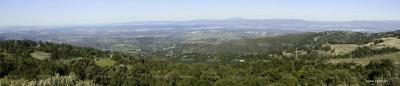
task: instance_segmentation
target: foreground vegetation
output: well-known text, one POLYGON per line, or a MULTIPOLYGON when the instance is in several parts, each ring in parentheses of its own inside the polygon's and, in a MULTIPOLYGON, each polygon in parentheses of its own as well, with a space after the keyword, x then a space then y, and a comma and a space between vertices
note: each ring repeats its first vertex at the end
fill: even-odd
MULTIPOLYGON (((358 58, 380 58, 379 55, 386 55, 400 52, 397 48, 389 47, 376 49, 369 47, 360 47, 349 53, 341 55, 328 54, 333 51, 330 47, 324 47, 324 44, 365 44, 373 42, 382 37, 397 37, 396 33, 387 33, 377 34, 373 36, 362 35, 362 33, 358 33, 354 36, 362 40, 352 39, 349 37, 345 37, 341 40, 330 40, 336 39, 335 35, 342 37, 341 33, 323 32, 324 33, 309 34, 291 41, 284 41, 284 37, 299 37, 297 36, 285 36, 267 40, 282 40, 279 44, 286 43, 292 46, 284 46, 271 50, 265 51, 266 53, 249 54, 221 53, 213 54, 183 53, 171 55, 157 54, 149 56, 133 56, 122 53, 73 46, 65 44, 59 44, 44 42, 38 42, 26 40, 9 40, 0 42, 0 85, 26 85, 30 86, 47 85, 57 86, 61 85, 94 86, 100 85, 109 86, 211 86, 257 86, 270 85, 283 86, 306 85, 316 86, 323 85, 331 86, 342 85, 391 85, 396 86, 400 85, 400 66, 396 60, 386 59, 369 60, 367 64, 360 64, 352 62, 343 62, 333 63, 328 62, 335 59, 358 58), (307 39, 311 36, 318 36, 322 40, 307 39)), ((268 39, 256 39, 259 41, 268 39)))

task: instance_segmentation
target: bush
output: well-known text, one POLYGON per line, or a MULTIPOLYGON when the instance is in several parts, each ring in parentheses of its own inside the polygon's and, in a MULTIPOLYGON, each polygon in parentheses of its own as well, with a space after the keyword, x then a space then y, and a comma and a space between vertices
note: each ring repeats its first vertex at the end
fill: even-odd
POLYGON ((54 76, 47 79, 41 80, 36 81, 36 80, 24 82, 22 83, 11 83, 11 86, 99 86, 92 81, 83 81, 78 79, 78 76, 73 73, 69 74, 71 75, 63 76, 59 76, 61 75, 57 74, 54 76))

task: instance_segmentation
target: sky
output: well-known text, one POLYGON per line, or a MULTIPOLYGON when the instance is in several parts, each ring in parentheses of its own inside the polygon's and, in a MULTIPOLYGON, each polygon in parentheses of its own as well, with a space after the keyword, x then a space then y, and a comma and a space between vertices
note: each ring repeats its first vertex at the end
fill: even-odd
POLYGON ((248 19, 299 19, 308 20, 331 21, 371 20, 400 20, 400 0, 0 0, 0 26, 15 25, 61 25, 84 24, 109 23, 117 23, 137 21, 180 21, 202 19, 226 19, 236 17, 240 17, 248 19))

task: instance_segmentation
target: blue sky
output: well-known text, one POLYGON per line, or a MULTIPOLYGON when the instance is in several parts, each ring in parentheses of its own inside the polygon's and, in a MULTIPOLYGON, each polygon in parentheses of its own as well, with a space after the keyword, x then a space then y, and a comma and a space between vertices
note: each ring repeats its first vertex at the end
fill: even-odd
POLYGON ((240 17, 252 19, 300 19, 311 20, 334 21, 365 20, 400 20, 400 0, 0 0, 0 26, 9 25, 60 25, 83 24, 108 23, 112 23, 136 21, 176 21, 202 19, 225 19, 235 17, 240 17))

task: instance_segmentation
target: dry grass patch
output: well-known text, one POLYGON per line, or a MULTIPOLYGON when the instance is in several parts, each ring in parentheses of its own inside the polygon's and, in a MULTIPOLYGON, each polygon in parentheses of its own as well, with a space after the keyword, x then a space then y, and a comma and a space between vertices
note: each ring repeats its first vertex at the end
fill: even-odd
POLYGON ((334 51, 333 53, 339 55, 347 54, 350 53, 355 50, 359 47, 363 46, 364 45, 350 44, 333 44, 332 46, 331 44, 331 49, 335 50, 334 51))
POLYGON ((50 58, 51 54, 49 53, 42 52, 38 51, 34 51, 34 52, 30 54, 33 58, 40 60, 45 60, 50 58))
POLYGON ((400 39, 396 38, 381 38, 381 40, 385 41, 382 43, 380 43, 374 46, 381 47, 394 47, 400 49, 400 39))
POLYGON ((350 53, 355 50, 359 47, 361 47, 368 46, 372 48, 377 49, 388 47, 394 47, 400 49, 400 39, 396 38, 392 38, 394 37, 390 38, 382 38, 380 39, 384 41, 383 43, 375 44, 375 46, 373 42, 366 44, 362 45, 352 44, 334 44, 330 45, 331 49, 335 50, 334 51, 333 53, 336 55, 341 55, 350 53))
POLYGON ((114 65, 116 62, 116 61, 108 59, 102 59, 100 60, 99 60, 95 62, 96 64, 97 65, 101 67, 105 67, 114 65))

